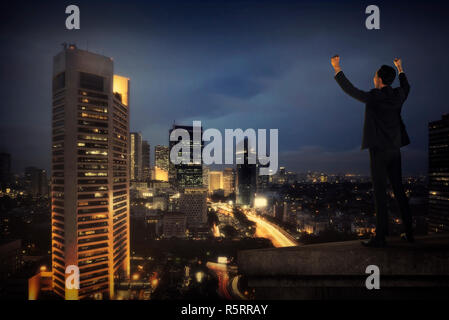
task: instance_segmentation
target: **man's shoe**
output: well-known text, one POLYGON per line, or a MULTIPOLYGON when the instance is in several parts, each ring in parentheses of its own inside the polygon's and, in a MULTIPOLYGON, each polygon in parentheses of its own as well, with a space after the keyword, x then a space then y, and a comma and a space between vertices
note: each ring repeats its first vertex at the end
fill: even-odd
POLYGON ((368 240, 364 241, 362 241, 362 245, 363 245, 366 247, 374 247, 378 248, 387 246, 386 245, 386 243, 385 239, 380 239, 373 237, 368 240))
POLYGON ((410 243, 414 243, 415 241, 413 234, 414 233, 408 232, 404 233, 401 234, 401 239, 410 243))

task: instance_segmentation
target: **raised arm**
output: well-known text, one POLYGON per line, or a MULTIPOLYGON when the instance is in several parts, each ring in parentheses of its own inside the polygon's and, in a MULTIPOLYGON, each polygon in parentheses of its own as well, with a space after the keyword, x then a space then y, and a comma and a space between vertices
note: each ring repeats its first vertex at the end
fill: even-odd
POLYGON ((340 56, 336 55, 331 58, 331 63, 334 69, 335 73, 335 79, 342 89, 345 92, 352 97, 364 103, 368 101, 370 97, 370 93, 359 89, 352 85, 352 83, 347 79, 342 70, 340 64, 340 56))
POLYGON ((410 90, 410 86, 403 70, 402 64, 402 60, 399 58, 395 58, 394 61, 394 63, 398 71, 399 75, 400 86, 403 90, 405 95, 404 100, 407 99, 410 90))

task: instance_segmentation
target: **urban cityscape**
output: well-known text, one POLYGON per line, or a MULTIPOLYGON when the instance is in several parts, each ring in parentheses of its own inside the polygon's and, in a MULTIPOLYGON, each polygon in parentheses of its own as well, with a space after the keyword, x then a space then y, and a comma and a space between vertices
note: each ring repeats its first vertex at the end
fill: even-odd
MULTIPOLYGON (((243 143, 244 163, 232 167, 216 168, 194 163, 174 165, 170 160, 170 151, 175 142, 168 140, 173 129, 183 128, 193 135, 192 126, 177 123, 167 124, 167 145, 152 145, 150 140, 145 140, 138 128, 130 128, 129 117, 132 107, 129 89, 132 79, 114 74, 114 61, 108 57, 77 48, 75 44, 66 44, 53 60, 52 106, 47 109, 52 116, 51 172, 35 167, 27 167, 22 174, 10 171, 15 155, 3 152, 0 156, 1 248, 2 259, 0 295, 4 298, 27 299, 104 299, 123 300, 198 299, 253 300, 257 291, 250 286, 236 263, 238 252, 242 250, 287 247, 367 238, 375 231, 375 215, 372 203, 372 188, 369 177, 351 173, 329 174, 322 172, 293 172, 282 166, 275 175, 258 175, 260 164, 248 164, 249 145, 247 139, 235 143, 243 143), (66 289, 66 265, 79 265, 80 277, 79 289, 66 289), (153 151, 154 163, 150 160, 153 151)), ((449 170, 449 114, 429 123, 429 171, 427 176, 407 176, 403 181, 413 214, 416 235, 447 232, 449 228, 449 197, 448 192, 449 170)), ((401 221, 398 209, 390 190, 390 235, 399 235, 401 221)))
MULTIPOLYGON (((100 312, 118 305, 126 318, 141 305, 146 316, 162 313, 164 318, 238 316, 262 315, 270 317, 289 310, 289 316, 304 316, 306 304, 314 313, 323 310, 359 317, 376 312, 402 317, 406 308, 414 311, 415 303, 395 304, 399 300, 437 301, 449 298, 449 111, 446 95, 448 4, 441 1, 380 1, 371 5, 355 1, 277 0, 172 0, 130 1, 81 0, 72 2, 21 0, 5 3, 0 11, 2 38, 1 64, 0 171, 0 302, 25 302, 33 315, 87 313, 66 300, 77 300, 79 305, 91 304, 100 312), (392 302, 387 311, 371 301, 392 302), (312 301, 339 302, 326 308, 312 301), (62 313, 52 312, 58 301, 63 307, 62 313), (356 313, 354 305, 367 309, 356 313)), ((436 308, 424 306, 429 317, 436 308)))

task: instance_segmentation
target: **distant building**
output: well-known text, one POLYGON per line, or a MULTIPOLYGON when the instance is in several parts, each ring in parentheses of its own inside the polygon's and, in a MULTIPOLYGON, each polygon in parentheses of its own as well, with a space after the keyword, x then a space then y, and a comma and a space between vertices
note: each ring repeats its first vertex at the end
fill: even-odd
POLYGON ((35 168, 37 167, 27 167, 25 170, 25 181, 28 193, 34 197, 47 196, 48 194, 48 183, 46 170, 35 168))
POLYGON ((169 171, 169 146, 158 145, 156 146, 155 147, 155 166, 158 168, 167 172, 169 171))
POLYGON ((209 174, 209 189, 208 187, 209 193, 213 193, 216 189, 217 190, 223 189, 223 172, 221 171, 210 171, 209 174))
POLYGON ((170 238, 174 237, 181 238, 186 238, 186 233, 187 217, 185 213, 175 212, 167 212, 163 214, 163 236, 166 238, 170 238))
POLYGON ((8 153, 0 153, 0 189, 7 187, 10 184, 11 180, 11 155, 8 153))
POLYGON ((142 143, 142 181, 149 181, 151 177, 150 160, 150 144, 145 140, 143 140, 142 143))
MULTIPOLYGON (((200 149, 201 155, 202 157, 203 145, 203 140, 201 139, 203 132, 202 126, 200 129, 200 141, 193 141, 193 126, 188 126, 176 125, 175 123, 169 133, 171 134, 172 131, 178 129, 182 129, 186 130, 189 134, 190 140, 183 142, 186 143, 186 148, 190 148, 190 163, 186 164, 181 163, 174 165, 170 167, 169 178, 171 178, 171 183, 179 189, 195 187, 202 187, 203 185, 202 160, 200 159, 196 162, 193 161, 194 149, 194 144, 198 142, 200 149)), ((180 137, 178 141, 170 141, 170 152, 174 145, 178 144, 181 139, 180 137)))
POLYGON ((204 165, 203 165, 202 169, 203 171, 203 187, 207 189, 209 189, 209 174, 210 170, 208 166, 204 165))
POLYGON ((130 135, 130 180, 141 181, 142 179, 142 138, 141 133, 137 132, 131 132, 130 135))
POLYGON ((20 239, 14 240, 0 239, 0 282, 6 279, 12 274, 16 273, 20 269, 22 261, 22 257, 21 252, 22 243, 20 239))
POLYGON ((255 158, 255 146, 250 146, 247 137, 245 140, 239 143, 243 143, 242 153, 237 151, 237 162, 239 158, 243 160, 243 164, 237 164, 237 185, 236 189, 237 193, 237 204, 242 205, 252 206, 254 201, 254 197, 256 192, 257 187, 256 174, 256 164, 250 164, 248 159, 255 158))
POLYGON ((235 193, 235 170, 232 168, 226 167, 223 171, 223 185, 224 195, 227 196, 233 193, 235 193))
POLYGON ((429 209, 428 232, 449 232, 449 114, 445 114, 440 121, 429 122, 429 209))
POLYGON ((180 196, 179 203, 179 211, 185 213, 187 216, 187 228, 199 228, 204 226, 207 222, 207 189, 203 188, 186 188, 180 196))

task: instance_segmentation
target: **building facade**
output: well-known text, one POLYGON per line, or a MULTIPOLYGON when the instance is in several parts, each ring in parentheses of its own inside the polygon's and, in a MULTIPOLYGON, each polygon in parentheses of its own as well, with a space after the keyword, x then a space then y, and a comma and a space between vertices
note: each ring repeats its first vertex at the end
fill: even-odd
POLYGON ((210 171, 209 174, 209 189, 208 187, 209 193, 213 193, 216 190, 224 189, 223 182, 223 172, 221 171, 210 171))
POLYGON ((130 135, 130 156, 129 154, 130 160, 130 180, 138 181, 142 181, 142 159, 143 161, 142 152, 142 144, 143 142, 141 133, 137 132, 131 132, 130 135))
POLYGON ((67 299, 100 298, 114 298, 114 280, 119 277, 129 277, 130 263, 129 232, 129 166, 128 160, 129 118, 129 78, 114 75, 112 58, 77 49, 75 45, 70 45, 54 57, 53 63, 52 146, 51 198, 52 228, 52 287, 57 294, 67 299), (65 271, 68 265, 78 266, 80 273, 80 289, 68 289, 65 285, 66 276, 65 271))
POLYGON ((150 157, 150 145, 147 140, 143 140, 142 143, 142 164, 141 168, 142 172, 142 181, 149 181, 151 177, 150 157))
MULTIPOLYGON (((203 142, 202 138, 203 131, 202 126, 200 132, 200 141, 194 141, 193 136, 193 126, 186 126, 178 125, 174 124, 170 132, 177 129, 183 129, 187 131, 190 137, 189 141, 182 141, 187 145, 184 147, 189 148, 190 152, 190 163, 186 164, 182 163, 170 166, 169 178, 172 185, 180 189, 188 188, 203 187, 202 158, 198 162, 193 161, 194 147, 200 147, 202 157, 203 146, 203 142)), ((178 144, 181 140, 179 137, 177 141, 170 141, 170 152, 174 145, 178 144)))
POLYGON ((37 167, 26 167, 25 170, 25 181, 28 194, 32 195, 33 197, 48 196, 48 183, 46 170, 35 168, 37 167))
POLYGON ((428 228, 428 232, 449 232, 449 113, 442 116, 441 120, 435 121, 429 123, 429 198, 429 205, 428 228))
POLYGON ((250 161, 250 158, 255 158, 255 150, 254 146, 251 146, 248 139, 246 138, 241 142, 243 146, 240 151, 236 151, 237 161, 238 161, 239 157, 243 163, 237 165, 237 176, 236 201, 238 205, 248 206, 252 206, 254 201, 255 194, 257 189, 257 185, 256 172, 257 168, 255 162, 256 161, 250 161))
POLYGON ((203 188, 186 188, 180 196, 179 203, 179 211, 186 214, 187 218, 187 228, 194 229, 203 227, 207 222, 207 189, 203 188))
POLYGON ((230 167, 223 169, 223 183, 224 195, 227 196, 231 194, 235 193, 235 170, 232 168, 228 168, 230 167))

